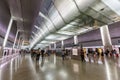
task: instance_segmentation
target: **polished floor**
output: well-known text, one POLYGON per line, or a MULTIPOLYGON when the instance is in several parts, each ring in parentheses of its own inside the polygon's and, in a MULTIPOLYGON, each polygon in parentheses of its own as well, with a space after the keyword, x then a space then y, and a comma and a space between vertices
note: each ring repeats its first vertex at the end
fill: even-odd
POLYGON ((9 62, 7 64, 1 65, 0 70, 0 80, 120 80, 120 70, 119 59, 105 59, 105 60, 104 64, 100 63, 102 64, 95 63, 83 62, 76 60, 69 60, 61 61, 63 60, 59 57, 54 56, 56 55, 51 55, 50 57, 46 57, 42 60, 41 58, 37 64, 36 61, 33 59, 32 59, 30 55, 26 55, 24 56, 19 56, 13 59, 9 62))

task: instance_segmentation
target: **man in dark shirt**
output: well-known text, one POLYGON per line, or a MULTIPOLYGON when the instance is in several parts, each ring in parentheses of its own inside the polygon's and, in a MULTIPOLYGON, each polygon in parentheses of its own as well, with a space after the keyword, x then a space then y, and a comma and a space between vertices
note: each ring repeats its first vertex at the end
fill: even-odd
POLYGON ((44 52, 46 51, 42 50, 41 51, 41 56, 43 59, 44 56, 44 52))

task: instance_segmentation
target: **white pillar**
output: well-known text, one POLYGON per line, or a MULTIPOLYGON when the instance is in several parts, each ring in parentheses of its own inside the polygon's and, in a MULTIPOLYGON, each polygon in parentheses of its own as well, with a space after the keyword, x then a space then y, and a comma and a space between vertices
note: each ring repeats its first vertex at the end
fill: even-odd
POLYGON ((17 31, 14 42, 13 46, 13 50, 14 49, 16 42, 19 31, 18 29, 17 31))
POLYGON ((61 47, 63 50, 64 46, 64 41, 62 39, 61 43, 61 47))
POLYGON ((105 49, 107 49, 111 50, 112 48, 112 44, 110 35, 108 27, 108 25, 107 25, 100 27, 101 36, 103 45, 105 49))
POLYGON ((74 44, 78 44, 78 38, 75 34, 74 39, 74 44))
POLYGON ((24 44, 24 40, 20 41, 20 43, 18 49, 21 49, 24 44))
POLYGON ((20 44, 20 48, 21 50, 22 46, 24 46, 25 41, 23 40, 21 46, 20 44))
POLYGON ((6 32, 4 40, 0 51, 0 58, 5 54, 3 53, 4 51, 4 49, 6 45, 9 34, 12 26, 13 19, 11 18, 8 25, 7 32, 6 32))
POLYGON ((9 22, 8 28, 6 33, 5 36, 3 44, 3 50, 6 45, 9 34, 12 26, 13 21, 12 17, 9 22))
POLYGON ((54 43, 54 48, 56 51, 56 43, 54 43))
POLYGON ((20 42, 21 41, 20 38, 22 37, 19 37, 17 48, 19 48, 20 42))

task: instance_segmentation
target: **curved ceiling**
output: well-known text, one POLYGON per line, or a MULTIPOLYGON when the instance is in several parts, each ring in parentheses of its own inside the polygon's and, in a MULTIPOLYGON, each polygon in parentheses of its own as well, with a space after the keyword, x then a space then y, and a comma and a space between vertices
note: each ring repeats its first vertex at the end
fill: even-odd
MULTIPOLYGON (((67 0, 55 0, 50 3, 51 4, 49 9, 43 8, 46 13, 40 11, 36 22, 38 22, 34 24, 34 30, 31 39, 31 48, 36 46, 38 47, 42 47, 44 46, 41 44, 46 44, 44 45, 47 46, 52 43, 55 43, 56 41, 60 41, 68 38, 72 36, 84 33, 94 29, 96 29, 96 27, 99 27, 103 25, 108 25, 113 23, 116 22, 120 21, 120 17, 117 13, 117 12, 110 7, 111 3, 109 4, 105 4, 107 3, 102 0, 67 0)), ((113 5, 114 9, 116 9, 116 7, 114 6, 113 5)), ((120 5, 115 5, 117 6, 119 6, 120 5)), ((115 4, 114 2, 113 4, 115 4)), ((119 2, 120 4, 120 1, 119 2)))

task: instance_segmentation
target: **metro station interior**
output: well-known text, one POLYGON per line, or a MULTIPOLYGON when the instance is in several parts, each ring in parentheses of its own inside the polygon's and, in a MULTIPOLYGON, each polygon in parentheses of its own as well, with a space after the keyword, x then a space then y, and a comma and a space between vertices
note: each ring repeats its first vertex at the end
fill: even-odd
POLYGON ((120 80, 120 0, 0 0, 0 80, 120 80))

